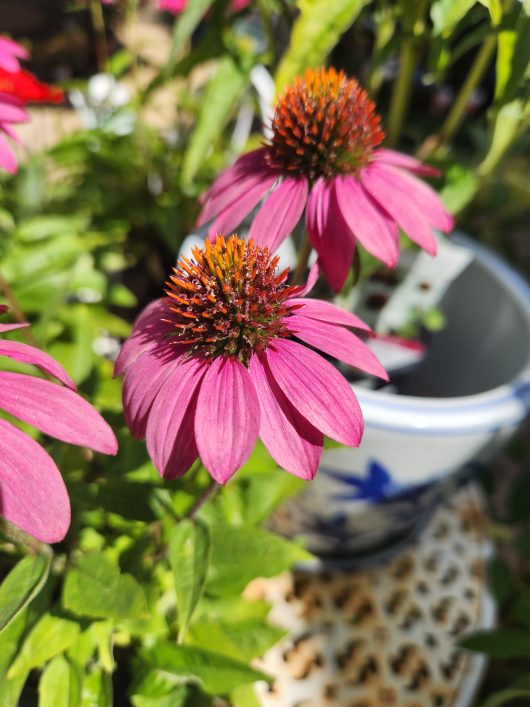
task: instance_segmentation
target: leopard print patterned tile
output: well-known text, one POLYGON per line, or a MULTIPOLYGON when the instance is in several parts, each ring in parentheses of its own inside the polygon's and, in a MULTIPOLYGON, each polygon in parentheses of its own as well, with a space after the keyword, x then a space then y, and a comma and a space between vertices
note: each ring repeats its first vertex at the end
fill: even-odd
POLYGON ((276 678, 270 685, 259 683, 256 689, 263 707, 464 707, 470 703, 483 667, 481 658, 458 649, 457 641, 466 632, 492 626, 494 619, 493 603, 485 589, 484 563, 490 547, 485 539, 483 506, 477 488, 468 486, 437 512, 414 546, 385 564, 355 572, 320 566, 314 570, 300 569, 272 579, 253 581, 246 594, 272 603, 271 621, 287 630, 288 634, 257 663, 258 667, 276 678))

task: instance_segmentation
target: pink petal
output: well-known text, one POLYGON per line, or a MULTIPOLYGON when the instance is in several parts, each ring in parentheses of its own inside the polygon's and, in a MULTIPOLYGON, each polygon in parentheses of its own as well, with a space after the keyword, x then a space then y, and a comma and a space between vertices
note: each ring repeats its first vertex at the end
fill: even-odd
POLYGON ((276 175, 269 175, 268 177, 258 181, 255 185, 243 193, 237 200, 233 202, 217 216, 211 225, 208 232, 209 238, 219 234, 228 235, 234 232, 234 231, 259 202, 276 180, 276 175))
POLYGON ((248 237, 253 239, 255 243, 261 246, 267 246, 271 252, 275 251, 289 233, 291 233, 301 217, 307 200, 308 189, 307 180, 288 177, 283 179, 279 186, 267 197, 254 219, 248 237))
POLYGON ((310 268, 307 279, 306 284, 298 289, 296 293, 299 297, 304 297, 310 292, 311 292, 319 278, 321 269, 318 259, 317 259, 310 268))
POLYGON ((169 345, 147 349, 127 370, 125 374, 122 394, 123 400, 124 415, 128 426, 135 438, 141 439, 145 437, 148 418, 152 405, 166 379, 175 367, 179 365, 183 353, 178 353, 169 345))
POLYGON ((135 321, 131 336, 126 340, 122 347, 115 363, 114 376, 120 375, 145 351, 158 345, 164 341, 171 329, 171 327, 161 320, 169 314, 165 300, 161 298, 154 301, 144 308, 135 321))
POLYGON ((372 375, 388 380, 388 376, 385 370, 369 347, 351 332, 342 326, 314 320, 301 314, 295 314, 283 320, 290 331, 298 338, 328 354, 354 367, 372 375))
POLYGON ((0 334, 19 329, 29 327, 30 325, 31 324, 25 322, 23 323, 16 323, 4 324, 0 324, 0 334))
POLYGON ((19 99, 14 96, 0 92, 0 123, 6 122, 9 123, 23 123, 29 121, 29 113, 25 110, 24 105, 19 99))
POLYGON ((393 267, 397 264, 399 257, 399 243, 398 230, 395 223, 388 216, 366 193, 360 183, 355 177, 338 177, 334 182, 338 204, 343 217, 356 237, 367 251, 389 267, 393 267))
POLYGON ((260 422, 260 411, 258 398, 247 368, 237 360, 218 357, 210 365, 203 379, 199 394, 195 419, 195 432, 197 445, 202 462, 214 479, 223 485, 242 466, 251 454, 258 435, 260 422))
POLYGON ((323 435, 301 415, 289 402, 279 387, 271 373, 264 355, 253 355, 249 367, 249 372, 257 392, 261 410, 259 435, 267 449, 279 466, 293 474, 307 480, 312 479, 317 470, 323 448, 323 435))
POLYGON ((451 231, 454 225, 454 220, 446 210, 439 196, 430 186, 401 169, 381 164, 377 168, 379 176, 387 181, 392 188, 401 192, 404 198, 412 202, 428 223, 434 227, 446 232, 451 231))
POLYGON ((0 356, 5 356, 20 362, 37 366, 47 373, 55 377, 70 389, 76 390, 75 384, 65 370, 54 358, 34 347, 14 341, 0 340, 0 356))
POLYGON ((289 304, 300 305, 300 309, 295 310, 299 314, 316 320, 353 327, 367 332, 371 332, 371 328, 358 317, 352 313, 339 307, 331 302, 310 298, 302 298, 296 297, 289 299, 289 304))
POLYGON ((367 191, 398 224, 408 236, 412 240, 432 255, 436 254, 437 244, 431 228, 425 219, 422 213, 418 211, 413 200, 405 198, 403 194, 396 186, 385 179, 378 164, 374 163, 362 171, 361 176, 363 186, 367 191))
POLYGON ((209 189, 201 196, 200 201, 203 204, 221 192, 228 188, 241 177, 253 173, 260 173, 269 169, 265 160, 266 152, 266 148, 260 148, 240 156, 232 166, 220 174, 209 189))
POLYGON ((301 344, 285 339, 277 339, 265 352, 273 376, 289 400, 307 420, 326 435, 344 444, 351 446, 359 446, 364 426, 361 409, 350 385, 334 366, 319 355, 301 344))
POLYGON ((8 372, 0 372, 0 408, 51 436, 69 443, 87 447, 108 454, 117 454, 117 441, 111 428, 94 408, 78 394, 69 389, 48 381, 23 374, 8 372))
POLYGON ((11 174, 15 174, 17 170, 17 160, 15 155, 4 135, 0 131, 0 167, 1 167, 11 174))
MULTIPOLYGON (((270 181, 270 186, 277 180, 277 176, 273 177, 270 171, 261 170, 260 172, 242 173, 232 181, 230 185, 207 200, 200 214, 196 226, 201 227, 243 196, 248 191, 255 188, 264 182, 270 181)), ((264 188, 263 193, 268 189, 264 188)))
POLYGON ((0 37, 0 57, 3 58, 6 54, 22 59, 26 59, 26 60, 30 58, 29 52, 22 45, 11 39, 7 37, 0 37))
POLYGON ((181 476, 187 471, 198 456, 198 452, 195 440, 194 422, 197 399, 201 381, 206 371, 206 367, 200 359, 190 358, 181 362, 178 366, 172 368, 161 389, 150 411, 146 434, 147 448, 155 466, 163 477, 170 478, 181 476))
POLYGON ((321 267, 328 282, 334 291, 340 291, 344 285, 352 262, 355 245, 355 240, 352 232, 340 213, 335 198, 332 183, 319 179, 314 186, 308 197, 306 213, 306 220, 309 238, 313 247, 317 251, 321 267))
POLYGON ((373 155, 374 160, 402 168, 421 176, 440 176, 441 172, 437 168, 424 164, 415 158, 407 154, 384 148, 379 148, 373 155))
POLYGON ((64 538, 70 524, 70 503, 62 477, 53 460, 38 443, 7 421, 0 419, 0 513, 11 522, 40 541, 47 543, 58 542, 64 538))

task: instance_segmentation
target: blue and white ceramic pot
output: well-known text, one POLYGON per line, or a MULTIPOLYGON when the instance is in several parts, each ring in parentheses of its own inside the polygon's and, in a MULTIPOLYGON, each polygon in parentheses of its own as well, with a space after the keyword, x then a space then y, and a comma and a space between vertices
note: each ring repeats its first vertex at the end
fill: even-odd
POLYGON ((364 437, 359 449, 339 448, 326 450, 316 477, 300 495, 283 506, 273 522, 275 529, 286 534, 303 536, 310 549, 321 555, 361 558, 397 549, 413 535, 429 517, 436 504, 464 482, 505 443, 520 425, 530 410, 530 289, 524 280, 491 251, 463 236, 457 236, 458 243, 472 251, 473 259, 446 292, 441 303, 447 322, 445 329, 433 336, 426 359, 420 366, 396 382, 398 392, 375 391, 354 385, 365 419, 364 437))

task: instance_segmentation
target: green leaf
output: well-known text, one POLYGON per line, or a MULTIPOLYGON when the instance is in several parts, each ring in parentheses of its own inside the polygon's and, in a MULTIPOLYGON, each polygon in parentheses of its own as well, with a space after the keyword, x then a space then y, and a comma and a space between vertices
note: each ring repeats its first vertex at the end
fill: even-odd
POLYGON ((80 631, 80 627, 76 622, 47 614, 45 614, 36 624, 27 637, 17 657, 11 666, 7 675, 8 679, 15 678, 27 673, 33 668, 41 666, 52 658, 68 649, 76 640, 80 631))
POLYGON ((100 670, 95 670, 85 676, 82 693, 81 707, 112 707, 114 703, 113 701, 112 680, 111 675, 100 670))
POLYGON ((240 686, 231 691, 230 696, 230 701, 233 707, 262 707, 262 704, 255 692, 254 686, 250 685, 246 685, 244 686, 240 686))
POLYGON ((115 667, 115 664, 113 654, 113 624, 109 621, 95 622, 93 626, 97 642, 100 661, 103 668, 107 673, 112 673, 115 667))
POLYGON ((214 0, 193 0, 193 2, 188 2, 175 24, 171 47, 166 67, 164 73, 170 76, 177 61, 179 52, 195 30, 211 5, 214 0))
POLYGON ((142 588, 135 578, 127 574, 121 574, 119 569, 104 553, 91 553, 81 558, 75 567, 68 572, 63 591, 63 606, 68 610, 80 616, 107 618, 118 620, 144 618, 147 614, 146 601, 142 588))
POLYGON ((306 0, 298 0, 297 6, 301 12, 294 24, 291 35, 290 45, 283 57, 276 74, 275 80, 277 91, 281 92, 296 76, 302 74, 306 69, 324 64, 331 50, 338 42, 341 36, 354 22, 367 0, 306 0))
POLYGON ((432 5, 430 10, 430 14, 433 25, 433 32, 435 36, 440 35, 447 37, 451 35, 453 30, 475 4, 476 0, 435 0, 432 5))
POLYGON ((210 540, 208 527, 198 521, 188 520, 183 520, 176 525, 171 534, 169 546, 169 560, 173 573, 177 601, 179 636, 181 641, 195 608, 203 592, 210 558, 210 540))
POLYGON ((20 240, 29 243, 63 235, 72 235, 83 233, 88 226, 89 220, 87 217, 78 214, 70 215, 60 215, 46 214, 28 218, 20 222, 14 235, 20 240))
POLYGON ((219 63, 218 69, 209 83, 204 97, 201 103, 201 107, 196 126, 191 136, 183 158, 181 181, 185 185, 190 183, 210 149, 212 144, 219 136, 228 120, 237 101, 245 89, 246 83, 246 74, 241 70, 230 56, 225 56, 219 63))
POLYGON ((163 642, 156 644, 152 649, 141 651, 141 659, 151 667, 150 673, 161 677, 167 685, 176 685, 185 680, 199 682, 206 693, 217 695, 223 695, 239 685, 251 683, 260 680, 270 680, 268 676, 251 668, 244 663, 214 652, 189 646, 180 646, 170 643, 163 642))
POLYGON ((446 183, 440 194, 441 197, 448 211, 453 214, 459 213, 469 204, 474 197, 478 189, 479 182, 474 170, 459 164, 453 164, 448 169, 446 175, 446 183))
POLYGON ((26 673, 16 678, 7 679, 7 671, 9 666, 15 657, 18 651, 21 638, 27 627, 28 611, 23 611, 18 617, 7 626, 0 634, 0 707, 17 707, 19 704, 19 697, 27 677, 26 673))
POLYGON ((478 632, 460 641, 460 645, 465 648, 486 654, 491 657, 498 658, 507 658, 526 657, 530 656, 530 631, 520 630, 500 629, 495 631, 485 632, 478 632))
POLYGON ((213 707, 212 698, 199 691, 194 685, 180 685, 175 689, 170 688, 168 694, 154 696, 138 695, 140 694, 133 695, 131 700, 134 707, 213 707))
POLYGON ((521 96, 521 90, 524 85, 524 77, 530 78, 530 18, 520 9, 519 16, 512 29, 501 31, 498 36, 498 46, 496 62, 496 80, 494 97, 497 104, 506 103, 521 96))
POLYGON ((502 106, 495 116, 493 126, 493 132, 489 150, 478 170, 481 175, 489 174, 493 170, 504 155, 516 137, 523 122, 530 119, 530 105, 527 109, 521 100, 515 100, 502 106))
POLYGON ((223 621, 206 618, 201 620, 193 622, 190 628, 190 638, 192 643, 240 660, 247 661, 262 655, 285 635, 285 630, 268 624, 266 620, 250 620, 237 622, 228 620, 223 621))
POLYGON ((512 705, 515 700, 529 698, 529 704, 530 702, 530 689, 513 688, 509 688, 496 693, 487 698, 485 702, 483 702, 481 707, 500 707, 503 705, 512 705))
POLYGON ((99 507, 109 512, 118 514, 128 519, 149 522, 156 518, 152 508, 152 497, 157 488, 152 484, 116 479, 110 479, 96 485, 79 481, 69 483, 68 488, 72 501, 83 508, 88 510, 99 507))
POLYGON ((81 699, 82 675, 81 670, 76 666, 71 664, 67 659, 62 656, 57 656, 47 665, 42 675, 39 685, 39 707, 78 707, 81 699))
POLYGON ((0 586, 0 631, 9 625, 42 589, 48 577, 52 554, 49 550, 37 555, 33 555, 23 558, 11 571, 0 586))
POLYGON ((211 527, 212 551, 209 575, 207 585, 208 592, 217 595, 236 594, 241 592, 251 580, 257 577, 270 577, 289 569, 294 563, 311 560, 313 556, 292 542, 259 528, 250 525, 233 527, 217 522, 211 527))

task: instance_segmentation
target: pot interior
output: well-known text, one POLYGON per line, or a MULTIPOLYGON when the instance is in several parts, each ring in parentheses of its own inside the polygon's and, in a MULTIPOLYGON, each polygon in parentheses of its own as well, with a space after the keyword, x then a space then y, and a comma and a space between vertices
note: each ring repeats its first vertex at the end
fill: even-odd
POLYGON ((439 306, 446 316, 446 326, 442 331, 432 334, 427 357, 414 371, 394 381, 399 393, 405 395, 429 397, 455 397, 478 394, 508 383, 520 374, 530 361, 530 311, 524 308, 524 300, 518 299, 494 271, 476 258, 453 282, 439 306))

